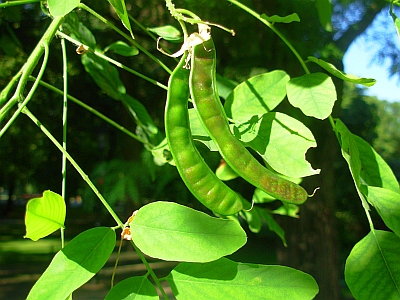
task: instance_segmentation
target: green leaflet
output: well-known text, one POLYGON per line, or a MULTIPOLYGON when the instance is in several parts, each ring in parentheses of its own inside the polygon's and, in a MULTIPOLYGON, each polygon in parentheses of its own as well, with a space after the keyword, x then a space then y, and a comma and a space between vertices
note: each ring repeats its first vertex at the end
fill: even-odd
POLYGON ((237 221, 226 219, 214 218, 206 214, 178 204, 170 202, 154 202, 142 207, 137 213, 130 225, 132 235, 132 239, 141 251, 147 255, 165 260, 174 261, 205 262, 216 260, 223 256, 231 254, 243 246, 247 242, 246 234, 237 221))
POLYGON ((64 199, 59 195, 48 190, 44 192, 42 197, 32 199, 27 203, 25 219, 26 233, 25 238, 29 238, 35 241, 47 236, 64 226, 66 214, 66 207, 64 199))
POLYGON ((348 286, 354 297, 359 300, 381 299, 390 300, 400 299, 400 238, 394 234, 390 232, 375 230, 370 233, 355 245, 346 261, 345 272, 345 279, 348 286))
POLYGON ((124 56, 135 56, 139 54, 139 50, 134 46, 131 46, 126 43, 122 41, 119 41, 115 42, 106 47, 103 51, 105 53, 109 51, 112 51, 117 54, 124 56))
POLYGON ((78 6, 80 2, 80 0, 66 0, 62 1, 56 0, 48 0, 47 3, 50 13, 53 17, 60 17, 66 15, 78 6))
MULTIPOLYGON (((365 208, 369 205, 364 201, 366 200, 371 204, 378 207, 382 205, 381 209, 385 210, 384 199, 380 200, 380 198, 375 195, 381 193, 376 189, 369 189, 369 187, 376 187, 390 190, 392 195, 395 195, 399 193, 399 185, 395 176, 390 168, 386 163, 366 141, 351 133, 343 123, 338 119, 336 122, 336 130, 340 135, 340 140, 343 158, 344 157, 347 162, 358 192, 365 208)), ((395 201, 391 195, 386 204, 390 206, 390 202, 395 201)), ((381 218, 386 218, 383 214, 381 218)), ((383 194, 389 193, 388 191, 383 194)))
POLYGON ((310 164, 304 157, 309 148, 317 146, 315 139, 311 131, 301 122, 287 115, 277 112, 271 112, 263 115, 254 116, 248 121, 234 127, 233 132, 237 138, 247 146, 253 149, 276 171, 289 177, 297 178, 319 174, 320 170, 314 170, 310 164), (296 147, 291 146, 296 144, 296 147))
POLYGON ((286 86, 288 99, 291 105, 300 109, 305 115, 321 119, 327 118, 332 112, 334 104, 337 99, 336 90, 332 80, 327 74, 321 73, 314 73, 310 74, 306 74, 302 76, 290 79, 286 86))
POLYGON ((121 20, 124 26, 128 29, 132 36, 133 37, 132 29, 131 29, 128 12, 127 12, 124 0, 108 0, 108 1, 113 7, 118 16, 121 20))
POLYGON ((293 13, 293 14, 283 17, 277 15, 269 16, 268 16, 264 14, 261 15, 261 18, 266 20, 272 23, 285 23, 300 22, 300 19, 296 13, 293 13))
POLYGON ((266 265, 238 263, 224 258, 222 258, 216 261, 204 264, 188 263, 181 263, 167 276, 167 280, 178 300, 194 299, 198 300, 241 299, 265 299, 278 300, 282 299, 301 300, 313 299, 318 292, 318 287, 314 279, 309 275, 303 272, 290 268, 282 266, 270 266, 266 265))
POLYGON ((290 78, 284 71, 278 70, 255 76, 237 85, 227 98, 224 107, 227 117, 236 120, 248 120, 253 116, 256 111, 259 114, 269 112, 282 102, 286 95, 286 85, 290 78))
POLYGON ((116 239, 115 230, 105 227, 97 227, 88 230, 80 234, 73 239, 62 249, 57 253, 48 267, 32 288, 27 298, 28 300, 57 299, 65 299, 74 291, 85 283, 91 278, 103 267, 113 250, 115 245, 116 239))
POLYGON ((332 32, 332 26, 331 22, 332 14, 332 9, 331 0, 316 0, 316 5, 318 13, 319 20, 322 26, 326 31, 331 32, 332 32))
POLYGON ((376 80, 371 78, 360 78, 354 75, 348 74, 345 73, 337 69, 334 65, 324 61, 322 59, 318 59, 312 56, 308 56, 308 60, 317 64, 330 73, 335 76, 345 81, 352 82, 352 83, 361 84, 368 87, 373 86, 376 82, 376 80))
POLYGON ((179 30, 177 29, 173 26, 169 25, 168 25, 156 27, 151 28, 147 28, 147 30, 156 34, 164 39, 168 41, 175 42, 182 42, 183 38, 179 30))
POLYGON ((400 238, 400 194, 387 189, 372 186, 368 186, 366 195, 369 203, 374 206, 377 211, 388 228, 392 230, 400 238))

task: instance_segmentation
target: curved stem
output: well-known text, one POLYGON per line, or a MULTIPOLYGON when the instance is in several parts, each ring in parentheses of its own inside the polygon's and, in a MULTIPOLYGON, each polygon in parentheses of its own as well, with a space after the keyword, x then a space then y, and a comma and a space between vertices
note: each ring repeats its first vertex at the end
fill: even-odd
POLYGON ((24 65, 19 72, 21 75, 18 85, 14 94, 8 102, 1 108, 0 113, 0 122, 4 119, 5 115, 10 111, 15 104, 22 100, 23 96, 23 92, 25 88, 28 78, 36 66, 42 55, 45 50, 44 46, 47 45, 48 46, 53 38, 59 26, 60 26, 64 19, 63 17, 55 17, 38 43, 32 52, 24 65))
MULTIPOLYGON (((65 40, 61 39, 60 43, 61 43, 62 56, 63 60, 63 112, 62 116, 63 130, 63 148, 66 152, 67 142, 67 114, 68 108, 67 104, 68 82, 67 58, 65 40)), ((66 164, 67 158, 63 152, 62 159, 62 171, 61 169, 62 175, 62 198, 66 201, 66 176, 67 168, 66 164)), ((64 230, 65 229, 61 228, 61 239, 62 247, 64 247, 64 230)))
POLYGON ((301 57, 297 51, 293 46, 279 30, 275 27, 268 21, 264 19, 257 13, 248 7, 239 2, 235 0, 226 0, 228 1, 242 9, 248 13, 253 16, 272 30, 288 47, 296 57, 305 71, 305 73, 310 74, 310 72, 304 61, 301 57))
MULTIPOLYGON (((3 128, 1 129, 0 134, 0 138, 12 124, 19 115, 23 109, 25 107, 32 97, 38 86, 40 80, 43 75, 44 72, 47 64, 49 53, 49 51, 48 44, 43 42, 44 56, 41 68, 40 69, 38 76, 33 85, 27 96, 22 103, 20 103, 18 108, 11 117, 3 128)), ((23 86, 25 87, 28 78, 27 76, 25 77, 23 86)), ((26 73, 23 73, 22 78, 21 77, 20 84, 23 79, 22 79, 26 73)), ((18 92, 18 87, 15 93, 16 95, 18 92)), ((22 95, 17 98, 20 99, 23 97, 22 95)))
POLYGON ((164 298, 165 299, 169 299, 162 286, 159 279, 158 278, 150 266, 143 254, 140 250, 131 239, 131 244, 137 253, 139 257, 142 261, 148 271, 148 272, 152 278, 162 294, 164 298))
POLYGON ((81 176, 83 179, 97 196, 118 225, 122 228, 124 224, 122 222, 98 190, 89 178, 80 167, 77 163, 72 157, 62 146, 37 118, 31 113, 27 107, 24 107, 22 112, 30 118, 41 130, 53 143, 66 157, 71 164, 81 176))

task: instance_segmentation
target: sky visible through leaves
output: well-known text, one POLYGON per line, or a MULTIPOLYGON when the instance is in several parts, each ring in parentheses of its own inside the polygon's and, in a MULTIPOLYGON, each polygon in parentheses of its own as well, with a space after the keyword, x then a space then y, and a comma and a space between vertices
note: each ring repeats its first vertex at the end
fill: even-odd
POLYGON ((371 42, 367 42, 367 36, 373 35, 375 31, 387 31, 398 46, 400 52, 400 38, 397 34, 393 23, 385 22, 381 22, 385 19, 391 21, 391 18, 386 11, 385 11, 377 16, 377 18, 364 34, 354 41, 349 48, 344 57, 344 71, 349 74, 353 74, 362 77, 373 78, 377 80, 377 83, 372 87, 366 89, 364 94, 378 97, 378 99, 393 102, 395 101, 400 102, 400 75, 395 75, 390 78, 388 70, 391 62, 389 60, 381 61, 376 60, 373 62, 374 56, 377 48, 371 47, 371 42))

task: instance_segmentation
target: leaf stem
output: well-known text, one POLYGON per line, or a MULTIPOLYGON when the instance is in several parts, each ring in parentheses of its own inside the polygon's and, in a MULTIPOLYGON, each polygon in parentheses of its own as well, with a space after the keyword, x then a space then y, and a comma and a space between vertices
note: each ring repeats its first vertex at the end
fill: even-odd
POLYGON ((78 7, 87 11, 88 12, 93 15, 101 21, 106 24, 111 28, 118 33, 144 53, 154 61, 160 65, 164 70, 170 74, 173 72, 160 60, 153 55, 143 47, 131 37, 123 32, 110 22, 99 14, 81 2, 78 6, 78 7))
POLYGON ((162 286, 159 279, 158 278, 151 267, 150 266, 145 257, 138 247, 135 244, 133 240, 130 240, 132 246, 133 246, 139 257, 142 261, 148 271, 148 272, 152 278, 162 294, 164 298, 165 299, 169 299, 162 286))
POLYGON ((33 3, 37 3, 41 1, 42 0, 22 0, 18 1, 19 0, 15 1, 5 1, 4 3, 0 4, 0 9, 9 7, 19 5, 29 4, 33 3))
POLYGON ((32 52, 24 65, 19 72, 21 75, 18 85, 14 94, 8 102, 1 108, 0 113, 0 123, 6 115, 12 108, 15 104, 22 101, 23 97, 23 92, 25 88, 28 78, 31 74, 36 66, 40 58, 43 54, 53 38, 59 26, 60 26, 64 19, 63 17, 55 17, 38 43, 32 52))
MULTIPOLYGON (((127 71, 151 83, 163 89, 167 90, 169 88, 168 87, 159 82, 140 73, 132 69, 113 59, 108 57, 105 55, 91 48, 90 49, 87 45, 83 45, 87 47, 88 51, 89 51, 93 53, 99 57, 113 64, 118 67, 127 71)), ((71 42, 72 43, 77 46, 82 45, 80 42, 67 35, 62 32, 58 31, 57 35, 71 42)))
MULTIPOLYGON (((20 103, 18 108, 14 113, 12 116, 1 130, 0 133, 0 138, 12 124, 19 115, 23 109, 25 107, 32 97, 36 90, 40 80, 46 68, 47 63, 49 54, 49 50, 48 46, 45 42, 43 45, 44 52, 44 56, 42 64, 37 78, 29 92, 27 96, 22 103, 20 103)), ((23 81, 25 81, 23 85, 25 86, 28 78, 27 78, 23 81)), ((21 97, 21 98, 18 99, 22 99, 23 96, 22 95, 18 97, 21 97)), ((26 73, 25 72, 22 76, 23 78, 26 73)))
MULTIPOLYGON (((68 70, 67 59, 65 39, 60 40, 61 45, 63 64, 63 111, 62 115, 63 133, 63 143, 62 145, 64 150, 67 151, 67 124, 68 104, 68 100, 67 96, 68 92, 68 70)), ((62 184, 61 195, 65 202, 66 200, 66 180, 67 170, 66 163, 67 159, 65 154, 63 152, 62 157, 62 184)), ((61 237, 62 249, 64 246, 64 231, 62 227, 61 232, 61 237)))
MULTIPOLYGON (((73 102, 97 116, 101 119, 108 123, 129 136, 144 144, 148 143, 147 142, 117 123, 111 119, 107 117, 95 109, 76 98, 72 96, 67 94, 67 98, 73 102)), ((54 92, 60 95, 63 95, 63 91, 41 80, 39 84, 54 92)), ((36 79, 32 76, 30 78, 34 80, 36 79)))

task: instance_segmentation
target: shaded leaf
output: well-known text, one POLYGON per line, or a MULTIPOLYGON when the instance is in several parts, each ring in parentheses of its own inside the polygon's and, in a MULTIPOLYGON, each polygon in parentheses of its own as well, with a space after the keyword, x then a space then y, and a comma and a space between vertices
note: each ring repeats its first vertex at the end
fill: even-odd
POLYGON ((363 187, 361 180, 361 163, 359 151, 354 136, 340 119, 337 119, 335 128, 336 132, 340 134, 339 136, 340 140, 339 140, 341 147, 341 152, 349 167, 350 172, 355 183, 356 188, 363 205, 364 209, 369 209, 368 205, 362 191, 363 187))
POLYGON ((385 188, 397 193, 400 193, 399 183, 397 179, 392 170, 379 154, 375 151, 371 145, 360 137, 353 134, 351 134, 357 146, 359 153, 359 158, 361 162, 361 166, 360 175, 364 183, 368 185, 373 186, 385 188))
POLYGON ((264 209, 263 209, 256 207, 260 216, 265 222, 270 230, 278 235, 282 241, 285 247, 287 244, 285 236, 285 232, 281 227, 276 221, 271 214, 264 209))
POLYGON ((268 16, 264 14, 261 15, 261 18, 266 20, 272 23, 285 23, 300 22, 300 20, 299 16, 295 13, 292 14, 284 17, 282 17, 277 15, 269 16, 268 16))
POLYGON ((308 60, 317 64, 327 71, 331 74, 345 81, 363 85, 368 87, 373 86, 376 82, 376 80, 371 78, 360 78, 354 75, 344 73, 344 72, 337 69, 334 65, 317 58, 310 56, 309 55, 308 60))
POLYGON ((85 283, 97 273, 104 265, 108 259, 114 248, 116 240, 115 230, 105 227, 97 227, 85 231, 74 238, 62 249, 57 253, 48 267, 32 288, 28 296, 27 300, 60 299, 65 299, 74 291, 85 283))
MULTIPOLYGON (((72 37, 80 42, 85 45, 90 47, 94 49, 96 46, 96 40, 94 36, 90 30, 84 25, 80 22, 78 17, 75 12, 74 12, 67 15, 63 24, 63 29, 69 32, 71 36, 72 37)), ((63 1, 59 1, 57 2, 61 2, 63 1)))
POLYGON ((238 84, 238 83, 224 77, 218 74, 216 74, 217 82, 217 87, 218 93, 221 98, 226 99, 233 90, 238 84))
POLYGON ((228 181, 236 178, 240 176, 222 159, 221 162, 216 170, 216 174, 218 178, 224 181, 228 181))
POLYGON ((390 300, 400 299, 400 238, 391 232, 374 230, 355 245, 346 261, 345 270, 345 279, 348 286, 354 297, 359 300, 381 299, 390 300))
POLYGON ((392 230, 400 238, 400 194, 389 190, 377 187, 367 187, 367 199, 370 204, 374 206, 377 211, 388 228, 392 230))
POLYGON ((209 136, 207 132, 203 126, 198 115, 197 111, 193 108, 189 109, 189 116, 190 128, 192 133, 193 139, 197 140, 205 144, 210 150, 211 151, 218 151, 218 149, 216 145, 212 139, 209 136))
POLYGON ((105 300, 149 300, 153 299, 155 300, 159 299, 156 289, 153 285, 149 280, 147 276, 138 276, 134 277, 131 277, 121 281, 110 290, 106 296, 105 300))
POLYGON ((319 20, 322 27, 328 32, 332 32, 332 26, 331 22, 332 14, 332 7, 331 0, 316 0, 316 5, 318 13, 319 20))
POLYGON ((165 260, 176 261, 206 262, 215 260, 223 256, 231 254, 243 246, 246 242, 246 234, 237 221, 227 219, 213 218, 206 214, 175 203, 165 202, 154 202, 142 207, 137 213, 131 224, 132 239, 141 251, 147 255, 165 260))
POLYGON ((122 95, 126 93, 126 89, 124 85, 120 79, 118 71, 116 67, 92 53, 89 52, 82 56, 82 64, 84 65, 85 69, 91 76, 99 87, 109 96, 115 100, 121 100, 122 95))
POLYGON ((134 119, 137 125, 143 128, 148 135, 152 137, 158 133, 158 129, 150 115, 144 105, 139 101, 127 94, 125 94, 120 97, 134 119))
POLYGON ((34 241, 47 236, 64 226, 66 214, 66 207, 64 199, 59 195, 48 190, 44 192, 42 197, 31 199, 27 204, 25 219, 26 231, 24 238, 29 238, 34 241))
POLYGON ((309 275, 300 271, 288 267, 280 266, 271 266, 256 264, 247 264, 234 262, 225 258, 222 258, 216 261, 204 264, 186 263, 181 263, 176 267, 172 271, 166 278, 178 300, 191 299, 201 300, 228 299, 265 299, 278 300, 282 299, 301 300, 312 299, 318 292, 318 287, 314 279, 309 275))

